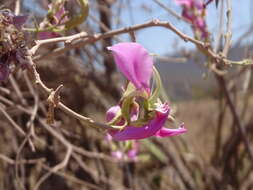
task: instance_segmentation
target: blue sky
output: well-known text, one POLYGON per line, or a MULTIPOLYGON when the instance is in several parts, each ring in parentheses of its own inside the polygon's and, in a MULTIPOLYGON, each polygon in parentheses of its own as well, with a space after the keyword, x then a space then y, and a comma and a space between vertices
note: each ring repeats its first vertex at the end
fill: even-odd
MULTIPOLYGON (((191 36, 191 31, 190 27, 174 18, 161 8, 152 0, 125 0, 125 2, 132 7, 132 11, 127 7, 122 10, 121 14, 122 22, 121 27, 125 26, 129 26, 133 24, 138 24, 157 18, 164 21, 169 21, 175 25, 175 26, 191 36), (153 11, 148 12, 143 9, 143 4, 144 5, 153 11)), ((186 48, 190 48, 194 47, 192 44, 183 42, 175 35, 171 32, 166 29, 162 28, 151 28, 145 29, 137 33, 137 41, 142 44, 150 51, 154 53, 160 54, 171 53, 179 48, 185 47, 186 48), (179 47, 176 46, 178 43, 179 47)), ((232 0, 233 17, 233 41, 236 41, 240 35, 248 29, 251 23, 253 3, 252 0, 232 0)), ((218 24, 219 12, 215 7, 213 2, 208 8, 207 22, 210 30, 212 34, 216 33, 218 24)), ((173 0, 160 0, 174 10, 179 13, 181 12, 180 7, 175 4, 173 0)))
MULTIPOLYGON (((118 28, 128 26, 135 24, 139 24, 143 23, 152 19, 159 19, 163 21, 169 21, 178 28, 183 31, 187 34, 192 35, 190 26, 176 19, 170 15, 163 9, 156 4, 153 0, 121 0, 128 5, 121 9, 120 13, 121 17, 121 24, 116 26, 118 28), (152 11, 145 11, 142 7, 145 6, 152 11)), ((162 54, 171 53, 180 49, 183 47, 187 48, 193 48, 194 46, 190 43, 186 43, 179 39, 175 34, 170 31, 166 29, 157 27, 140 30, 137 34, 137 41, 142 44, 151 52, 158 54, 162 54)), ((232 0, 233 16, 233 41, 236 41, 240 35, 248 29, 253 18, 253 0, 232 0)), ((211 33, 215 35, 217 31, 218 20, 219 16, 219 11, 215 7, 213 2, 208 8, 207 22, 211 33)), ((35 11, 46 14, 46 12, 41 12, 41 9, 35 4, 36 0, 25 0, 25 6, 31 9, 32 12, 35 11)), ((180 7, 175 4, 173 0, 159 0, 172 9, 180 14, 181 10, 180 7)), ((252 41, 252 37, 247 39, 244 43, 248 43, 252 41)), ((128 40, 128 35, 125 35, 121 38, 128 40)), ((90 3, 94 3, 94 0, 90 0, 90 3)))

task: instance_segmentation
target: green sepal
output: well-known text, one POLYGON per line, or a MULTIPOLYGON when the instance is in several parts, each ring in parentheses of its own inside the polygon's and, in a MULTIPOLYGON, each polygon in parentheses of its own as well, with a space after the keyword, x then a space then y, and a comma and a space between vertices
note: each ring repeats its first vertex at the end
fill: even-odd
POLYGON ((155 107, 155 103, 156 103, 158 98, 159 98, 162 85, 161 79, 159 73, 155 67, 153 67, 153 69, 154 75, 153 75, 155 80, 156 86, 155 90, 152 92, 150 98, 148 100, 148 108, 149 110, 153 110, 155 107))
POLYGON ((134 94, 136 91, 136 89, 134 85, 130 82, 128 82, 127 87, 123 94, 122 99, 126 98, 127 97, 132 95, 130 94, 134 94))
POLYGON ((130 123, 130 116, 131 118, 130 114, 131 110, 131 106, 133 102, 133 100, 134 98, 130 96, 125 98, 124 97, 122 104, 121 113, 122 111, 122 116, 125 120, 126 118, 127 123, 130 123))
POLYGON ((123 94, 122 99, 130 97, 144 97, 142 98, 147 99, 148 97, 148 95, 146 91, 142 90, 137 90, 134 85, 130 82, 128 81, 127 87, 124 93, 123 94))
POLYGON ((145 98, 147 96, 145 91, 142 91, 136 90, 135 86, 130 82, 128 82, 126 90, 123 95, 121 102, 122 102, 121 111, 122 109, 122 116, 129 124, 131 120, 131 116, 130 114, 132 105, 134 104, 134 98, 137 97, 143 97, 145 98))

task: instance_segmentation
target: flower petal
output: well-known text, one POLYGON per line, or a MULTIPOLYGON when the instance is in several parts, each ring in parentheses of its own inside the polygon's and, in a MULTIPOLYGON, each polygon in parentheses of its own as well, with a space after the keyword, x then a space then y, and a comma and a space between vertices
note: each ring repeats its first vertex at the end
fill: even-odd
POLYGON ((116 116, 117 112, 121 109, 119 105, 115 105, 117 106, 114 106, 108 109, 106 113, 106 121, 109 122, 116 116))
POLYGON ((108 132, 112 135, 112 136, 114 140, 123 141, 127 140, 142 139, 150 137, 155 135, 162 127, 165 123, 169 114, 169 107, 167 103, 166 103, 162 105, 156 110, 156 115, 154 119, 149 122, 148 124, 141 127, 128 126, 124 129, 120 131, 116 131, 114 130, 108 132))
POLYGON ((186 132, 188 130, 184 128, 184 124, 183 124, 177 129, 172 129, 166 128, 164 127, 159 130, 155 135, 157 137, 162 137, 160 138, 166 137, 178 135, 186 132))
POLYGON ((115 61, 120 71, 124 74, 126 78, 134 84, 137 89, 149 89, 149 82, 152 75, 153 61, 151 57, 145 48, 143 48, 140 44, 131 42, 128 42, 124 43, 119 43, 111 47, 107 48, 112 51, 115 61))

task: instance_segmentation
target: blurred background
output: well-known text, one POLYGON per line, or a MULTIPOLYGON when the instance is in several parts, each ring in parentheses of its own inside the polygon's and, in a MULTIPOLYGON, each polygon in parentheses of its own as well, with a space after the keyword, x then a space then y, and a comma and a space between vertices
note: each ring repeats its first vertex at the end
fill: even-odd
MULTIPOLYGON (((105 132, 90 128, 81 122, 56 109, 55 114, 55 124, 49 126, 45 121, 47 113, 47 96, 30 83, 30 76, 21 71, 13 72, 9 80, 1 83, 0 92, 0 189, 34 189, 40 182, 39 189, 45 190, 58 189, 64 190, 77 189, 140 189, 147 190, 160 189, 164 190, 171 189, 237 189, 253 190, 253 162, 245 145, 245 136, 241 135, 237 127, 238 123, 231 111, 225 92, 213 73, 206 68, 206 58, 189 42, 185 42, 167 29, 159 27, 152 27, 135 32, 136 41, 141 44, 153 55, 155 64, 161 75, 167 99, 173 109, 173 113, 178 123, 184 122, 188 132, 180 136, 162 139, 152 138, 140 141, 138 156, 136 161, 125 159, 118 160, 111 156, 112 147, 120 149, 126 145, 105 141, 105 132), (75 147, 67 163, 58 172, 52 172, 51 168, 62 162, 66 156, 66 145, 52 135, 51 128, 75 147), (15 129, 16 124, 30 135, 22 136, 15 129), (31 119, 33 109, 37 104, 35 118, 31 119), (32 120, 33 132, 29 128, 32 120)), ((131 35, 125 34, 102 40, 56 55, 50 56, 52 51, 64 45, 60 43, 44 46, 38 51, 34 58, 42 79, 48 87, 56 89, 62 83, 64 86, 61 92, 61 101, 78 113, 90 117, 99 122, 105 122, 105 111, 119 101, 124 80, 122 76, 117 70, 112 58, 106 48, 116 43, 124 41, 131 41, 131 35)), ((174 12, 181 15, 181 8, 172 0, 89 0, 90 11, 87 21, 74 29, 60 34, 63 36, 85 31, 90 34, 103 33, 113 30, 147 22, 153 19, 168 21, 187 35, 193 36, 190 25, 172 15, 174 12)), ((240 124, 246 132, 248 141, 252 147, 253 134, 252 105, 253 107, 251 66, 233 66, 228 69, 228 73, 224 76, 227 89, 230 95, 233 106, 240 120, 240 124)), ((231 0, 232 6, 232 45, 229 51, 229 59, 239 61, 245 58, 252 59, 253 19, 253 0, 231 0)), ((16 5, 20 2, 20 15, 30 15, 25 27, 32 27, 41 22, 47 13, 47 7, 50 2, 46 0, 0 1, 3 8, 14 10, 16 5)), ((226 0, 220 0, 217 7, 214 1, 208 5, 206 18, 213 46, 219 43, 218 35, 221 30, 222 38, 226 31, 226 0), (224 22, 219 25, 222 17, 224 22)), ((79 11, 78 1, 67 1, 66 8, 72 15, 79 11)), ((37 37, 36 33, 26 32, 28 46, 32 47, 37 37)), ((220 48, 225 40, 221 38, 220 48)))

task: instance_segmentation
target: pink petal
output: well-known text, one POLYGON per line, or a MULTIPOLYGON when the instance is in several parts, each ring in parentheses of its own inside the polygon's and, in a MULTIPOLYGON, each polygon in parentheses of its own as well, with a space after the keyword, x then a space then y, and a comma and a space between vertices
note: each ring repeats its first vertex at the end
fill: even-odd
POLYGON ((113 130, 108 132, 112 135, 112 136, 114 140, 122 141, 129 140, 134 140, 147 138, 155 135, 162 127, 165 123, 169 114, 169 109, 170 111, 168 104, 163 104, 156 110, 156 114, 155 118, 148 123, 148 124, 141 127, 127 126, 124 130, 118 131, 113 130))
POLYGON ((128 42, 124 43, 119 43, 111 47, 107 48, 112 51, 115 61, 120 71, 124 74, 126 78, 134 84, 137 89, 149 89, 149 82, 152 75, 153 60, 145 48, 143 48, 140 44, 131 42, 128 42))
POLYGON ((106 113, 106 121, 108 122, 112 120, 116 115, 119 110, 121 109, 119 105, 115 105, 117 106, 114 106, 108 109, 106 113))
POLYGON ((172 129, 166 128, 164 127, 159 130, 155 135, 157 137, 162 137, 160 138, 166 137, 178 135, 186 132, 187 130, 187 128, 186 130, 182 124, 178 129, 172 129))

